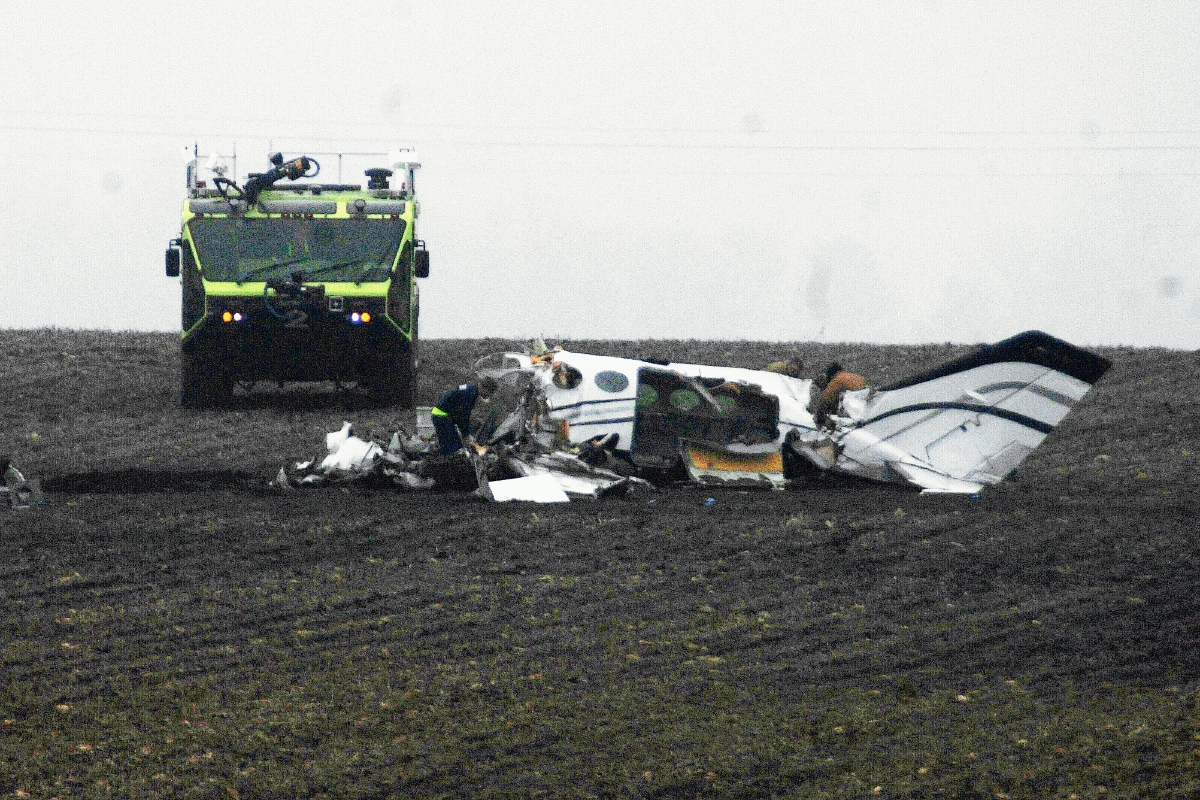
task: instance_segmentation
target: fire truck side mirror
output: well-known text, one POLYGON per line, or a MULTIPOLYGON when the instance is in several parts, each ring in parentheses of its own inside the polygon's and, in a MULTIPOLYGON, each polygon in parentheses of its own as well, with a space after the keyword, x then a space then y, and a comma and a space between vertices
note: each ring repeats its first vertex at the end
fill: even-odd
POLYGON ((430 267, 429 252, 424 249, 418 249, 414 252, 415 264, 415 276, 418 278, 425 278, 429 277, 430 267))
POLYGON ((180 250, 176 247, 174 241, 172 244, 165 252, 165 268, 167 277, 178 277, 180 274, 180 250))

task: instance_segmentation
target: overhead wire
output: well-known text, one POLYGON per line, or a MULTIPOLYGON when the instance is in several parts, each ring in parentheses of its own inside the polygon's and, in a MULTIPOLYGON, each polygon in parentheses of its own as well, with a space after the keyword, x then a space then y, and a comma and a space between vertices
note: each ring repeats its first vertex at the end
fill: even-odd
MULTIPOLYGON (((928 143, 928 139, 998 137, 1025 139, 1033 137, 1080 137, 1079 131, 941 131, 801 129, 750 132, 716 128, 669 128, 471 125, 455 123, 398 123, 357 121, 356 127, 394 126, 412 138, 416 136, 439 146, 512 148, 609 149, 697 151, 716 150, 783 152, 1181 152, 1200 151, 1200 143, 1093 143, 928 143), (777 141, 759 142, 732 141, 706 142, 604 140, 532 139, 527 136, 531 132, 628 137, 632 135, 753 137, 777 141), (802 142, 777 140, 783 138, 925 138, 926 143, 802 142), (456 138, 432 139, 421 131, 479 131, 494 134, 486 139, 456 138), (508 131, 527 134, 516 140, 493 136, 508 131)), ((150 129, 140 126, 120 126, 0 122, 0 131, 165 137, 183 140, 199 137, 217 137, 238 139, 277 138, 279 125, 291 130, 323 125, 327 132, 290 136, 294 139, 346 142, 368 142, 395 141, 396 132, 370 136, 328 134, 328 130, 342 124, 308 120, 228 119, 224 121, 243 126, 271 125, 274 133, 222 127, 209 128, 209 119, 187 129, 150 129)), ((1200 131, 1133 130, 1096 133, 1095 138, 1182 136, 1200 136, 1200 131)), ((84 112, 57 112, 45 116, 80 118, 105 117, 84 112)), ((155 117, 155 121, 187 122, 187 116, 155 117)), ((110 118, 131 119, 134 115, 110 118)))
MULTIPOLYGON (((1071 133, 1038 131, 910 131, 814 130, 753 133, 699 129, 677 129, 671 133, 699 136, 718 134, 727 136, 773 138, 777 141, 745 142, 629 141, 629 134, 663 134, 667 129, 612 128, 613 134, 624 134, 623 139, 572 141, 563 139, 495 138, 478 139, 423 135, 418 131, 508 131, 523 133, 540 130, 576 133, 596 130, 589 128, 518 126, 500 127, 445 124, 398 125, 406 135, 341 136, 327 132, 312 135, 294 134, 282 142, 305 142, 297 151, 317 142, 336 143, 336 147, 365 143, 381 146, 401 140, 419 147, 482 149, 691 153, 736 152, 740 153, 849 154, 913 154, 1061 154, 1067 156, 1142 154, 1149 156, 1200 153, 1200 143, 1045 143, 1010 141, 1038 137, 1079 136, 1071 133), (959 138, 1004 137, 1009 142, 921 143, 816 143, 778 142, 782 136, 869 138, 891 137, 922 138, 959 138)), ((1200 168, 1188 169, 1190 158, 1173 169, 1154 169, 1145 160, 1135 169, 1097 163, 1095 170, 1063 169, 1007 169, 1002 165, 983 165, 984 169, 820 169, 797 169, 794 164, 776 164, 770 170, 714 169, 712 175, 840 177, 852 176, 963 177, 991 175, 1010 177, 1198 177, 1200 168)), ((251 133, 245 129, 151 130, 135 127, 40 124, 0 123, 0 134, 51 133, 160 138, 180 142, 218 138, 233 141, 267 140, 277 149, 281 139, 268 133, 251 133)), ((1200 136, 1200 131, 1145 131, 1105 132, 1104 137, 1200 136)), ((689 175, 695 170, 642 170, 643 174, 689 175)), ((112 141, 91 143, 104 150, 112 150, 120 145, 112 141)), ((292 130, 312 123, 293 120, 284 126, 292 130)), ((88 117, 84 114, 65 113, 57 116, 88 117)))

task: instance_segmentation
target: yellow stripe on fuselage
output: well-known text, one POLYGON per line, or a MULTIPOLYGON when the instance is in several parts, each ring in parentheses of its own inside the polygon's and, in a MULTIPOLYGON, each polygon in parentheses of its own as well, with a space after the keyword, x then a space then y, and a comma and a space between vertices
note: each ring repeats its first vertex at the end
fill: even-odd
POLYGON ((745 454, 714 450, 691 444, 687 446, 687 458, 696 467, 707 471, 753 473, 783 473, 782 453, 778 451, 765 454, 745 454))

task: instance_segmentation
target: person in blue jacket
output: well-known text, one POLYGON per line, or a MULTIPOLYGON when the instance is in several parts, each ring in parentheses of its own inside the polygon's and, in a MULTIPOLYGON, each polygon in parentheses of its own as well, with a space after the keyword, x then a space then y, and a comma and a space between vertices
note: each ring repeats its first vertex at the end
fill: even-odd
POLYGON ((463 445, 462 438, 470 434, 470 417, 478 398, 492 395, 497 385, 495 379, 489 376, 485 376, 476 383, 466 383, 448 391, 440 398, 431 410, 431 416, 439 444, 439 454, 451 454, 461 449, 463 445))

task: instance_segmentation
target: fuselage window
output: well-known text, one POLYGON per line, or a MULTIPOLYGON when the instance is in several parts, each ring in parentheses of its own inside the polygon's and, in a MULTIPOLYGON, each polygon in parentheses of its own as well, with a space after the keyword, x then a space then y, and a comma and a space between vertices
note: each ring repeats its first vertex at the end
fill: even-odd
POLYGON ((700 395, 695 391, 688 389, 678 389, 671 393, 669 401, 671 406, 676 409, 682 411, 691 411, 697 407, 701 401, 700 395))
POLYGON ((603 391, 611 393, 618 393, 623 391, 629 387, 629 380, 627 376, 620 372, 611 370, 606 370, 600 372, 595 375, 594 382, 597 387, 603 391))
POLYGON ((659 394, 655 388, 646 383, 642 383, 638 389, 635 405, 636 409, 641 410, 654 406, 658 402, 659 394))
POLYGON ((555 362, 553 369, 553 375, 552 380, 555 386, 561 389, 573 389, 579 386, 582 381, 582 373, 577 369, 561 362, 555 362))

